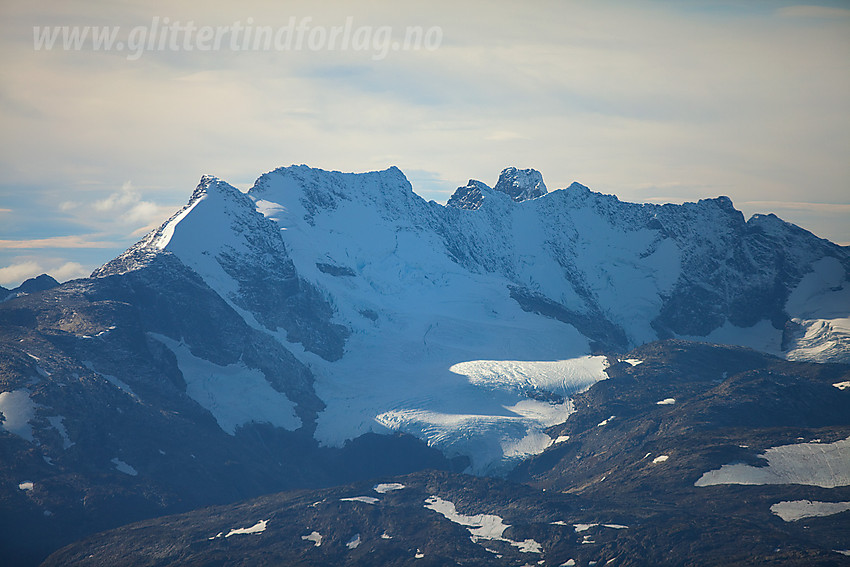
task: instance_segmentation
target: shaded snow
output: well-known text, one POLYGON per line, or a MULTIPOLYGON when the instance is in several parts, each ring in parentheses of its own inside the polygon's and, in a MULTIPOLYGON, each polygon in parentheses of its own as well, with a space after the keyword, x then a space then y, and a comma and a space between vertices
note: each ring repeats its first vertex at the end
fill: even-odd
POLYGON ((233 436, 239 426, 253 422, 262 422, 293 431, 301 426, 301 420, 295 413, 295 406, 286 395, 272 388, 261 371, 250 368, 240 361, 224 367, 194 356, 188 346, 158 334, 148 333, 166 346, 175 354, 179 368, 187 385, 187 395, 210 412, 224 431, 233 436))
POLYGON ((763 352, 778 355, 782 355, 782 344, 783 330, 774 328, 770 320, 762 320, 750 327, 739 327, 727 321, 722 326, 715 329, 706 336, 699 336, 681 335, 680 338, 688 340, 708 342, 722 344, 739 345, 763 352))
POLYGON ((67 449, 74 445, 69 436, 64 424, 64 416, 52 416, 47 418, 52 427, 58 431, 62 439, 63 445, 63 449, 67 449))
POLYGON ((33 430, 30 422, 35 416, 36 405, 30 397, 30 392, 26 389, 20 389, 12 391, 4 392, 0 393, 0 414, 2 414, 2 419, 0 425, 3 429, 24 439, 31 442, 34 441, 33 430))
POLYGON ((767 461, 767 466, 759 467, 743 464, 727 464, 716 470, 708 471, 696 482, 694 486, 708 486, 722 484, 762 485, 767 484, 799 484, 831 488, 850 485, 850 438, 832 443, 804 443, 774 447, 767 450, 759 457, 767 461))
POLYGON ((503 536, 504 532, 510 525, 505 524, 500 516, 489 514, 481 514, 469 516, 458 513, 454 503, 432 495, 425 502, 424 507, 439 513, 454 523, 467 527, 473 542, 478 543, 483 540, 495 540, 507 542, 512 546, 517 547, 521 553, 542 553, 542 546, 532 539, 527 539, 521 542, 508 539, 503 536))
POLYGON ((138 401, 139 399, 130 386, 118 378, 117 377, 99 372, 95 369, 92 362, 88 361, 83 361, 83 365, 96 374, 126 394, 138 401))
POLYGON ((787 354, 788 359, 820 362, 835 361, 845 361, 850 359, 850 320, 848 316, 848 306, 850 306, 850 282, 842 265, 836 258, 825 257, 812 264, 812 271, 805 275, 789 296, 785 306, 786 311, 794 322, 801 326, 803 332, 795 338, 787 354))
POLYGON ((117 457, 110 460, 118 471, 131 476, 137 476, 138 472, 132 466, 117 457))
POLYGON ((770 508, 771 512, 775 514, 787 522, 795 521, 807 518, 833 515, 850 510, 850 502, 825 502, 805 500, 799 500, 795 501, 784 501, 774 504, 770 508))
POLYGON ((360 534, 358 532, 354 537, 346 543, 346 547, 351 550, 355 549, 360 546, 361 542, 362 543, 360 534))

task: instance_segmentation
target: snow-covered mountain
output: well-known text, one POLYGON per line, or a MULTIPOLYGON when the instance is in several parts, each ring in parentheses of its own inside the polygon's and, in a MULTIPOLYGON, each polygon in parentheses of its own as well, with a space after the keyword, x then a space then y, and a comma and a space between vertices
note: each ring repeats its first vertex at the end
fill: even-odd
MULTIPOLYGON (((326 407, 316 415, 315 439, 334 447, 368 432, 402 431, 417 436, 451 456, 466 455, 476 473, 497 472, 520 458, 540 452, 553 441, 541 430, 566 419, 571 410, 568 396, 605 377, 603 356, 661 338, 682 337, 748 346, 797 360, 848 360, 850 355, 850 286, 846 286, 850 256, 846 250, 770 215, 745 219, 726 196, 682 205, 631 204, 576 184, 548 193, 539 172, 507 168, 492 189, 477 180, 458 190, 446 206, 420 198, 398 168, 358 175, 293 166, 263 174, 246 194, 216 178, 204 177, 186 207, 129 251, 94 274, 101 277, 138 269, 159 254, 172 254, 196 273, 252 327, 274 338, 311 370, 317 395, 326 407)), ((156 337, 174 352, 193 398, 211 411, 226 432, 250 421, 265 421, 291 430, 301 426, 287 397, 269 392, 262 377, 248 368, 212 367, 184 337, 156 337), (257 385, 253 395, 230 396, 235 376, 257 385), (211 375, 202 382, 189 378, 202 370, 211 375)))
MULTIPOLYGON (((600 398, 608 414, 577 405, 590 387, 602 387, 639 362, 625 353, 657 339, 685 339, 746 346, 795 361, 838 362, 850 360, 850 251, 770 215, 745 219, 725 196, 676 206, 625 203, 577 184, 549 192, 539 171, 507 168, 492 187, 473 179, 444 205, 420 198, 398 168, 355 175, 294 166, 263 174, 246 194, 216 177, 204 176, 185 207, 134 246, 87 277, 0 303, 0 440, 9 459, 0 465, 0 510, 26 510, 26 515, 0 515, 0 548, 14 545, 35 555, 92 532, 143 518, 290 488, 316 487, 435 468, 504 477, 520 462, 546 463, 581 422, 590 433, 623 409, 620 401, 600 398)), ((566 464, 550 474, 576 477, 566 464)), ((647 381, 655 374, 635 372, 647 381)))

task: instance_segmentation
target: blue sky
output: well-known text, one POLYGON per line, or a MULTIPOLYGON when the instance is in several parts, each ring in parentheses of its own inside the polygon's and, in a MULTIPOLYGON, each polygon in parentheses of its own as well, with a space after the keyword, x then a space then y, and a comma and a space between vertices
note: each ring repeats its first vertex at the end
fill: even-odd
POLYGON ((61 280, 82 276, 113 257, 184 204, 202 174, 213 174, 245 189, 264 171, 295 163, 351 172, 400 166, 421 196, 443 202, 471 177, 493 184, 502 168, 512 165, 540 169, 550 189, 566 187, 575 179, 593 189, 635 202, 679 202, 727 194, 744 213, 772 212, 832 241, 850 242, 850 2, 798 5, 791 2, 430 2, 246 2, 222 8, 199 2, 6 1, 0 7, 0 284, 8 287, 45 270, 61 280), (121 33, 165 19, 200 26, 231 26, 236 22, 280 29, 293 17, 326 30, 351 20, 356 28, 389 26, 396 41, 408 26, 439 29, 441 41, 435 49, 389 51, 384 58, 374 49, 209 50, 153 50, 131 61, 126 50, 34 50, 33 26, 121 26, 121 33))

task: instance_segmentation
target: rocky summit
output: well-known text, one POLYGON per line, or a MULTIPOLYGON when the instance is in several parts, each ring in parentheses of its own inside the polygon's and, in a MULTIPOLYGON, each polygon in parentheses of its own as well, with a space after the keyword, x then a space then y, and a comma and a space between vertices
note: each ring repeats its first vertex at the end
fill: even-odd
POLYGON ((0 550, 14 565, 94 565, 245 564, 363 565, 846 564, 850 559, 850 345, 850 251, 769 214, 744 217, 726 196, 678 205, 633 204, 576 184, 549 192, 538 171, 505 168, 493 187, 473 179, 444 205, 420 198, 398 168, 356 175, 292 165, 262 175, 246 193, 215 177, 204 176, 184 208, 125 252, 86 278, 59 284, 44 277, 9 293, 0 306, 0 550))

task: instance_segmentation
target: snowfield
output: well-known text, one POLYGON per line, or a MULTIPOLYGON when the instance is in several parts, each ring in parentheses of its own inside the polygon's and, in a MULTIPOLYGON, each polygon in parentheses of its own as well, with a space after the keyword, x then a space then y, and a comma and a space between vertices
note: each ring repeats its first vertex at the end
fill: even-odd
POLYGON ((803 443, 769 448, 759 457, 767 461, 767 466, 759 467, 743 464, 727 464, 718 469, 704 473, 694 486, 702 487, 723 484, 762 485, 769 484, 798 484, 832 488, 850 485, 850 438, 832 443, 803 443))
POLYGON ((221 366, 194 356, 186 345, 159 334, 150 333, 150 336, 160 341, 174 353, 187 385, 187 394, 213 415, 221 428, 230 435, 234 435, 238 426, 251 422, 265 422, 285 429, 296 430, 302 423, 294 411, 295 406, 284 394, 273 389, 260 370, 247 368, 243 363, 221 366))
POLYGON ((521 542, 511 540, 504 537, 504 531, 511 526, 505 524, 500 516, 488 514, 480 514, 469 516, 458 513, 454 503, 432 495, 425 502, 425 507, 439 513, 454 523, 467 527, 471 535, 472 541, 478 543, 482 541, 504 541, 517 548, 523 553, 543 553, 542 546, 532 539, 527 539, 521 542))
POLYGON ((770 510, 785 521, 788 522, 814 517, 822 517, 841 513, 846 511, 850 511, 850 502, 825 502, 805 500, 799 500, 795 501, 783 501, 771 506, 770 510))

